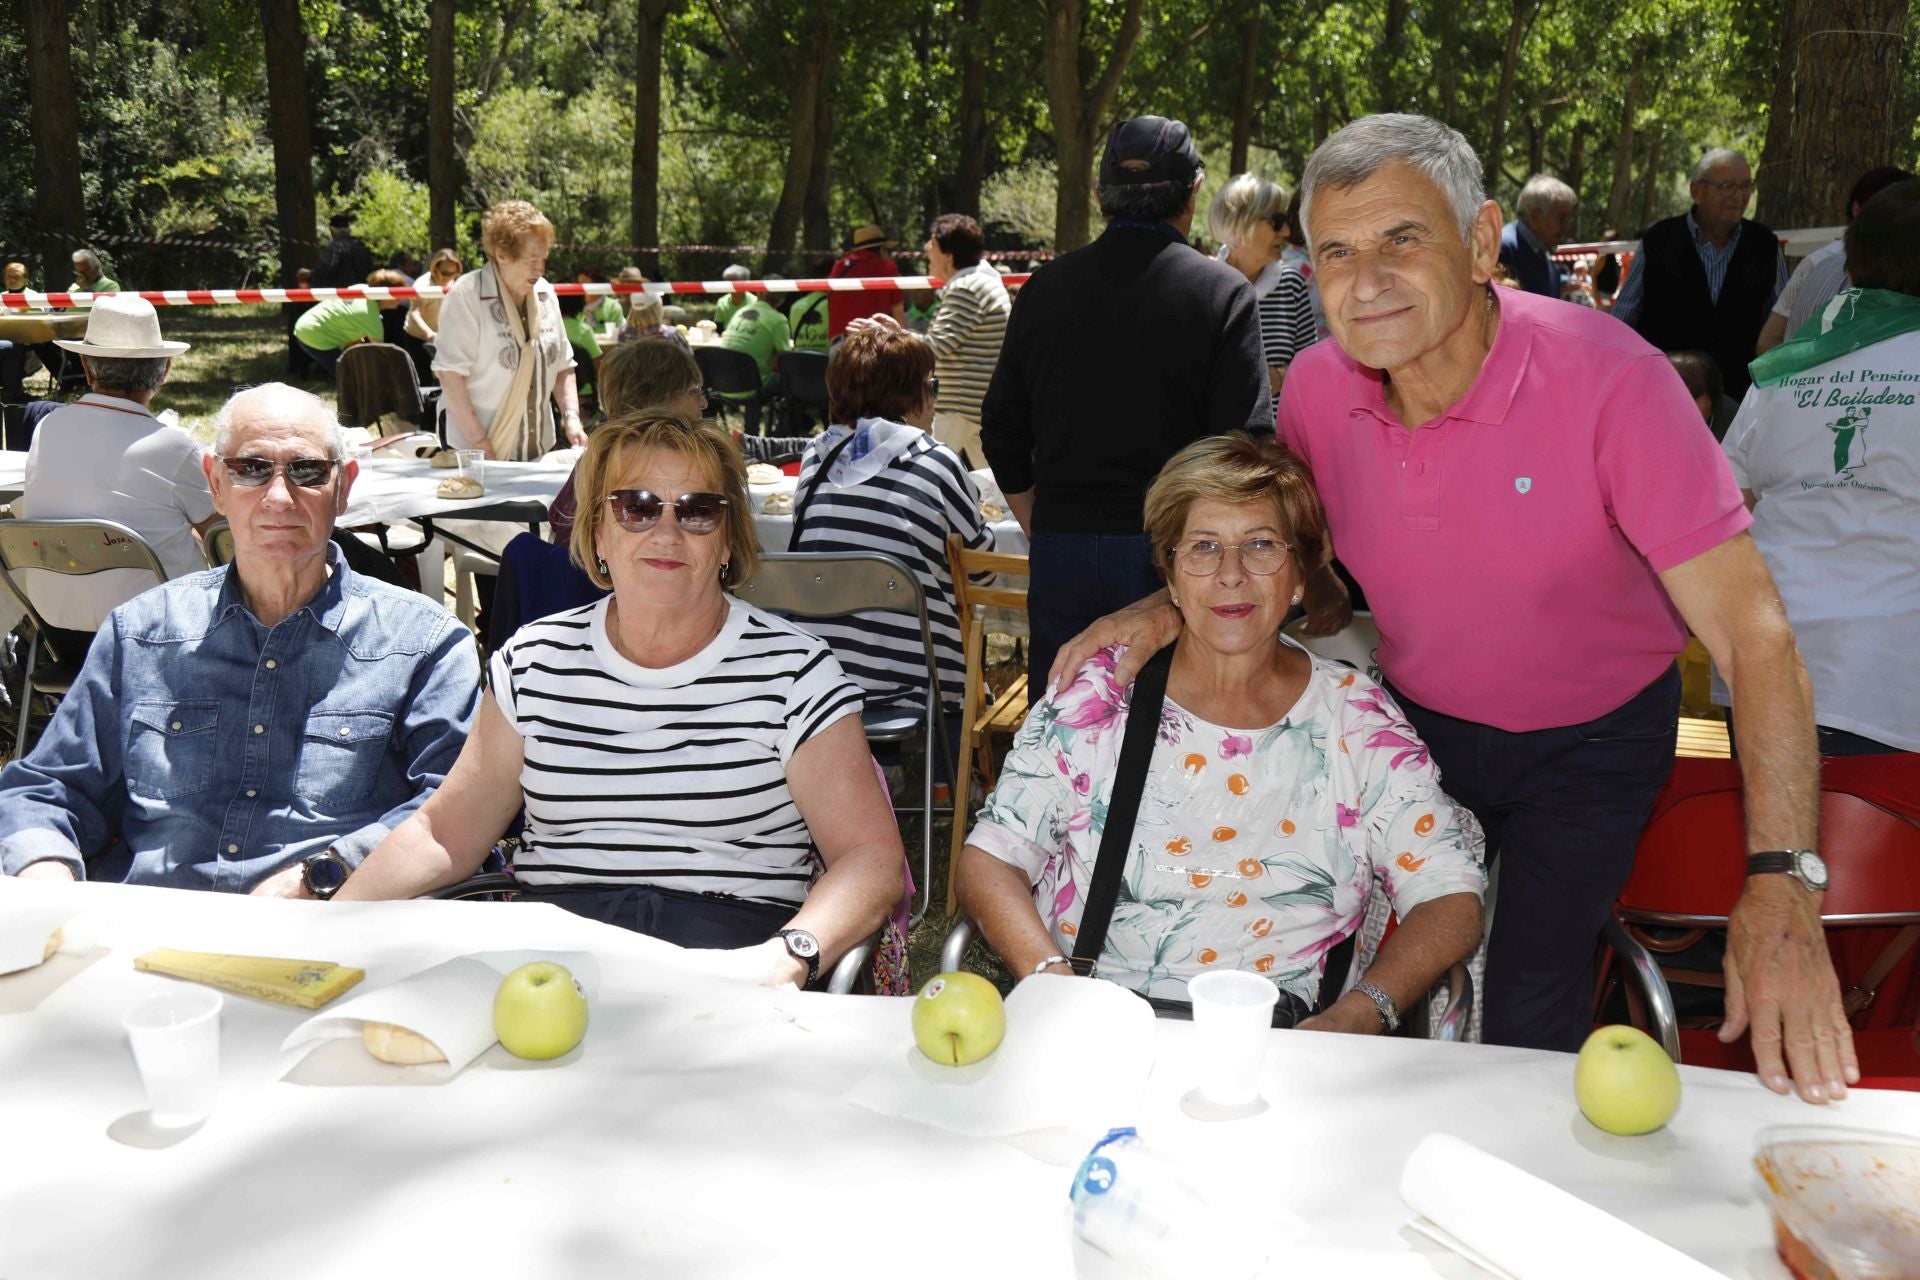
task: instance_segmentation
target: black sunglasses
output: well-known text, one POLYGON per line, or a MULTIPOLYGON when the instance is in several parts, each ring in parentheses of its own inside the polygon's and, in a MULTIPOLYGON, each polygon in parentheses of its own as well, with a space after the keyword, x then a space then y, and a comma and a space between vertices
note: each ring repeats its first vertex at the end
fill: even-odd
POLYGON ((719 528, 729 502, 723 495, 709 492, 685 493, 672 503, 645 489, 620 489, 610 492, 607 500, 612 507, 614 518, 623 529, 637 533, 652 529, 660 520, 665 509, 672 508, 680 528, 689 533, 699 535, 710 534, 719 528))
POLYGON ((1280 211, 1268 215, 1265 219, 1275 232, 1284 232, 1290 223, 1286 212, 1280 211))
POLYGON ((221 459, 234 483, 243 487, 260 487, 269 484, 277 473, 284 473, 289 483, 300 488, 316 489, 326 485, 341 462, 333 459, 298 458, 282 463, 259 457, 226 457, 221 459))

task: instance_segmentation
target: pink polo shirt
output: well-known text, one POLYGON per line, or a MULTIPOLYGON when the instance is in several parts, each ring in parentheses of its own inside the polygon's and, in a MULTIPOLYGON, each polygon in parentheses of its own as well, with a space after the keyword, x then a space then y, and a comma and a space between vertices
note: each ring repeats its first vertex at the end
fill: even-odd
POLYGON ((1685 645, 1687 630, 1656 575, 1739 534, 1751 523, 1723 454, 1667 360, 1623 323, 1589 308, 1503 288, 1498 333, 1482 371, 1466 395, 1440 417, 1409 431, 1386 406, 1381 372, 1360 366, 1330 339, 1305 349, 1289 370, 1278 408, 1278 435, 1311 464, 1327 511, 1337 554, 1362 585, 1382 635, 1378 659, 1386 677, 1413 701, 1441 713, 1517 732, 1582 723, 1616 709, 1654 680, 1685 645))

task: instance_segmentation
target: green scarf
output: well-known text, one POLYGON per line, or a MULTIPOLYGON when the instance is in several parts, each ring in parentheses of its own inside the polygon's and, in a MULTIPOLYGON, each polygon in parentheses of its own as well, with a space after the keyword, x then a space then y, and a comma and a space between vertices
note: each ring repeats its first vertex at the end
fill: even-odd
POLYGON ((1883 289, 1854 289, 1841 292, 1805 323, 1793 338, 1749 363, 1753 383, 1759 386, 1772 386, 1797 373, 1827 363, 1899 335, 1920 329, 1920 297, 1883 289))

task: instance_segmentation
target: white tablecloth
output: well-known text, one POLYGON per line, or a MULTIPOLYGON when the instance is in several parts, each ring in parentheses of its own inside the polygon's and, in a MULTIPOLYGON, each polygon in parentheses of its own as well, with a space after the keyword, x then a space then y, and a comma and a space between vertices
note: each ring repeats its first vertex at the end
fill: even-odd
POLYGON ((27 455, 25 451, 0 451, 0 501, 10 501, 23 491, 25 466, 27 455))
MULTIPOLYGON (((13 894, 65 894, 76 905, 65 950, 47 966, 0 979, 0 1261, 7 1279, 395 1274, 523 1277, 849 1275, 1068 1277, 1075 1273, 1067 1216, 1069 1179, 1094 1134, 1045 1131, 1013 1140, 976 1139, 866 1111, 841 1097, 881 1053, 904 1052, 907 1001, 770 993, 698 979, 667 980, 659 944, 540 905, 461 903, 319 904, 97 885, 54 888, 0 879, 0 913, 13 894), (520 1063, 496 1047, 444 1084, 371 1062, 351 1040, 303 1056, 278 1047, 306 1012, 229 995, 223 1019, 222 1098, 207 1125, 173 1145, 155 1149, 138 1117, 145 1104, 119 1021, 129 1005, 172 981, 132 970, 131 957, 157 945, 338 961, 366 968, 365 990, 462 953, 524 947, 594 951, 603 972, 584 1047, 555 1064, 520 1063)), ((1686 1100, 1672 1126, 1644 1139, 1611 1138, 1590 1128, 1574 1108, 1569 1057, 1517 1050, 1276 1032, 1267 1066, 1265 1115, 1221 1125, 1187 1119, 1176 1101, 1193 1080, 1190 1027, 1160 1023, 1155 1071, 1138 1115, 1115 1116, 1209 1177, 1249 1186, 1307 1220, 1312 1243, 1422 1254, 1436 1276, 1479 1274, 1410 1234, 1395 1182, 1418 1138, 1435 1129, 1462 1135, 1735 1277, 1782 1278, 1750 1161, 1755 1133, 1767 1123, 1820 1121, 1920 1133, 1920 1096, 1862 1092, 1824 1111, 1769 1094, 1748 1076, 1685 1068, 1686 1100)), ((1080 1275, 1112 1274, 1097 1258, 1082 1254, 1080 1275)))
POLYGON ((546 509, 570 474, 577 456, 573 450, 560 450, 536 462, 486 462, 484 470, 485 497, 462 500, 440 498, 435 491, 439 482, 453 473, 450 469, 434 469, 426 459, 376 457, 362 461, 341 525, 351 527, 367 524, 389 524, 426 517, 530 523, 544 522, 546 509))

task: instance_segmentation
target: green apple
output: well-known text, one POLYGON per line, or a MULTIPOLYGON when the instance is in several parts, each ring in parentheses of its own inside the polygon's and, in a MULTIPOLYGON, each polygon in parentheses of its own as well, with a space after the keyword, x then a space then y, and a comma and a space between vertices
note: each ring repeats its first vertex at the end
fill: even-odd
POLYGON ((1005 1012, 1000 994, 991 982, 976 974, 959 971, 942 973, 927 982, 913 1002, 912 1027, 917 1046, 929 1059, 944 1065, 967 1065, 984 1059, 1000 1045, 1005 1033, 1005 1012))
POLYGON ((1575 1093, 1581 1111, 1596 1127, 1619 1136, 1651 1133, 1665 1125, 1675 1113, 1681 1101, 1681 1081, 1675 1064, 1656 1041, 1638 1029, 1620 1024, 1595 1029, 1578 1053, 1575 1071, 1575 1093))
POLYGON ((566 967, 550 961, 535 961, 521 966, 502 978, 494 1000, 493 1017, 495 1033, 503 1046, 518 1057, 536 1060, 554 1059, 572 1050, 583 1039, 588 1023, 588 1005, 584 990, 566 967))

